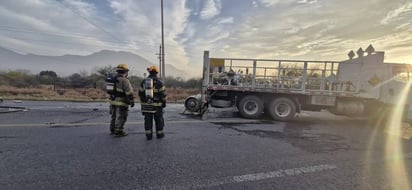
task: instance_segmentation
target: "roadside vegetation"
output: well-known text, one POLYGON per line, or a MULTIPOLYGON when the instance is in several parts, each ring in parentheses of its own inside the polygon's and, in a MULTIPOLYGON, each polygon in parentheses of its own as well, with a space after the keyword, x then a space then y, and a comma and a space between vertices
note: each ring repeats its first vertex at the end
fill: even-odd
MULTIPOLYGON (((0 95, 3 99, 22 100, 49 100, 72 101, 107 101, 108 97, 105 91, 105 77, 106 73, 112 71, 112 67, 97 68, 96 71, 91 73, 83 72, 77 73, 64 77, 58 76, 56 72, 47 70, 34 74, 24 70, 0 71, 0 95)), ((182 102, 189 95, 200 93, 201 79, 191 79, 185 80, 179 77, 172 77, 168 76, 164 82, 167 88, 168 98, 168 102, 182 102)), ((129 79, 133 85, 136 96, 141 82, 144 77, 134 76, 128 76, 129 79)))

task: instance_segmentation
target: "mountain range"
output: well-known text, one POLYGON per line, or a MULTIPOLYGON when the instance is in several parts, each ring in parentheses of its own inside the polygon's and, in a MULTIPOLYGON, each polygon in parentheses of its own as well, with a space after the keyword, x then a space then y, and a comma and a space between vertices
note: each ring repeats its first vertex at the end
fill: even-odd
MULTIPOLYGON (((23 54, 15 52, 6 48, 0 47, 0 71, 17 70, 27 70, 34 74, 38 73, 45 70, 51 70, 55 72, 60 76, 68 76, 72 74, 86 71, 89 73, 94 72, 99 68, 110 66, 114 67, 122 62, 129 66, 132 75, 143 76, 143 73, 147 73, 146 69, 152 65, 158 65, 158 63, 153 63, 146 59, 138 55, 132 53, 121 51, 104 50, 83 56, 79 55, 46 56, 45 55, 23 54)), ((187 76, 188 74, 184 71, 180 70, 169 64, 166 64, 166 76, 187 76)))

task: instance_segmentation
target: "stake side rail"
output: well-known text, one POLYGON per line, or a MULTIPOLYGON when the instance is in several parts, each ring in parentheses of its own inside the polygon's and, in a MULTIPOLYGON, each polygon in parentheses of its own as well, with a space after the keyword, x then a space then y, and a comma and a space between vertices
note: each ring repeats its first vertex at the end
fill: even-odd
POLYGON ((335 61, 316 61, 294 60, 260 59, 226 58, 209 58, 207 54, 207 59, 203 61, 207 68, 204 72, 204 84, 210 89, 222 89, 240 91, 273 92, 282 92, 302 94, 321 94, 330 95, 343 94, 346 96, 354 96, 359 92, 357 85, 352 82, 346 81, 337 81, 339 62, 335 61))

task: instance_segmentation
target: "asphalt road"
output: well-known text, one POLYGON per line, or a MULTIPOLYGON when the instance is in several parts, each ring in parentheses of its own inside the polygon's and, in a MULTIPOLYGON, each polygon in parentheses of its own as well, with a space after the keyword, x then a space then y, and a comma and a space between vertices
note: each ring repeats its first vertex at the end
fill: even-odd
POLYGON ((49 103, 25 102, 18 104, 6 102, 1 105, 15 105, 28 107, 29 111, 0 114, 0 189, 237 189, 408 189, 412 179, 408 174, 412 165, 412 144, 410 140, 402 138, 398 135, 390 135, 380 126, 373 126, 366 120, 334 116, 327 112, 304 112, 293 122, 281 122, 264 119, 258 120, 239 119, 229 110, 223 112, 211 111, 205 121, 200 120, 195 116, 182 115, 183 105, 169 105, 165 111, 166 127, 166 138, 149 140, 145 140, 142 118, 139 108, 134 108, 129 112, 130 116, 126 128, 129 135, 122 138, 111 137, 108 131, 109 113, 106 103, 78 103, 56 102, 49 103))

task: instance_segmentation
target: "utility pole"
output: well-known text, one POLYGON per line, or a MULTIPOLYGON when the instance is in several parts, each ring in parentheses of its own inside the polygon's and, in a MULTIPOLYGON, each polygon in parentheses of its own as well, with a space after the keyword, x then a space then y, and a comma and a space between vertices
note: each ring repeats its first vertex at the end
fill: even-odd
POLYGON ((159 53, 155 54, 158 55, 159 63, 159 68, 161 73, 159 74, 161 75, 163 70, 162 67, 162 47, 160 44, 159 49, 159 53))
POLYGON ((162 37, 161 54, 162 58, 161 61, 162 64, 161 69, 161 78, 164 82, 165 78, 165 57, 164 48, 165 50, 164 41, 164 31, 163 14, 163 0, 161 0, 161 32, 162 34, 161 39, 162 37))

